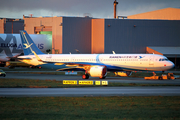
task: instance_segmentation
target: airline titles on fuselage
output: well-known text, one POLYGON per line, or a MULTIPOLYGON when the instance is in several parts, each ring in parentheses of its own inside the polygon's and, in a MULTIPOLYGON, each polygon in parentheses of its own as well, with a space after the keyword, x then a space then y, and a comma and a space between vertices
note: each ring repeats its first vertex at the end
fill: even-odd
POLYGON ((146 56, 109 56, 109 58, 117 58, 115 59, 119 58, 123 60, 120 61, 128 61, 128 59, 131 61, 138 61, 138 59, 141 61, 148 61, 148 59, 141 59, 145 57, 146 56))

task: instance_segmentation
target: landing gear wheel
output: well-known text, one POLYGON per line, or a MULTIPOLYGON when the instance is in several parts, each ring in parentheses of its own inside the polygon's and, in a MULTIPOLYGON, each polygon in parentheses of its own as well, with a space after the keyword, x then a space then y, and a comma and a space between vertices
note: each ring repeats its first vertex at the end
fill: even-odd
POLYGON ((107 77, 105 76, 101 77, 98 78, 102 79, 105 79, 107 77))
POLYGON ((83 79, 88 79, 89 77, 89 75, 87 74, 85 74, 83 75, 82 76, 83 79))
POLYGON ((159 80, 163 80, 163 79, 160 75, 159 80))

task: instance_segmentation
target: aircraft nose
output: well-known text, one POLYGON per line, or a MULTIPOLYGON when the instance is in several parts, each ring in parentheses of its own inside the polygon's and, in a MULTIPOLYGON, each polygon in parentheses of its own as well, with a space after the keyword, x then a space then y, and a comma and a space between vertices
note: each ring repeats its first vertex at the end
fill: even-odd
POLYGON ((173 62, 169 62, 169 65, 170 69, 174 68, 175 66, 173 62))
POLYGON ((171 69, 175 67, 173 66, 175 66, 173 62, 169 61, 165 63, 164 66, 165 67, 167 68, 165 69, 171 69))

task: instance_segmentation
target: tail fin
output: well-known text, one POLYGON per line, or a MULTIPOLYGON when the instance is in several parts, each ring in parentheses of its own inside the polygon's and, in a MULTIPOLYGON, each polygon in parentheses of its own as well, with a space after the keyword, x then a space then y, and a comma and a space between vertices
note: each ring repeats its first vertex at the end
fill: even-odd
POLYGON ((24 54, 25 55, 34 55, 34 51, 36 54, 45 54, 41 52, 35 44, 31 38, 25 30, 21 30, 23 31, 20 31, 20 34, 23 48, 24 54))

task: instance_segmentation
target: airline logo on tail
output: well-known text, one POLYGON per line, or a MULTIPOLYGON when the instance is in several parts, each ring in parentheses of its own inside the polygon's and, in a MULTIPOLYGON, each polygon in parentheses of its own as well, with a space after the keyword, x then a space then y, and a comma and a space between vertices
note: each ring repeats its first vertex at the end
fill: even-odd
POLYGON ((30 47, 32 47, 30 46, 34 43, 32 43, 29 45, 25 43, 23 44, 27 47, 23 48, 26 49, 30 47))

